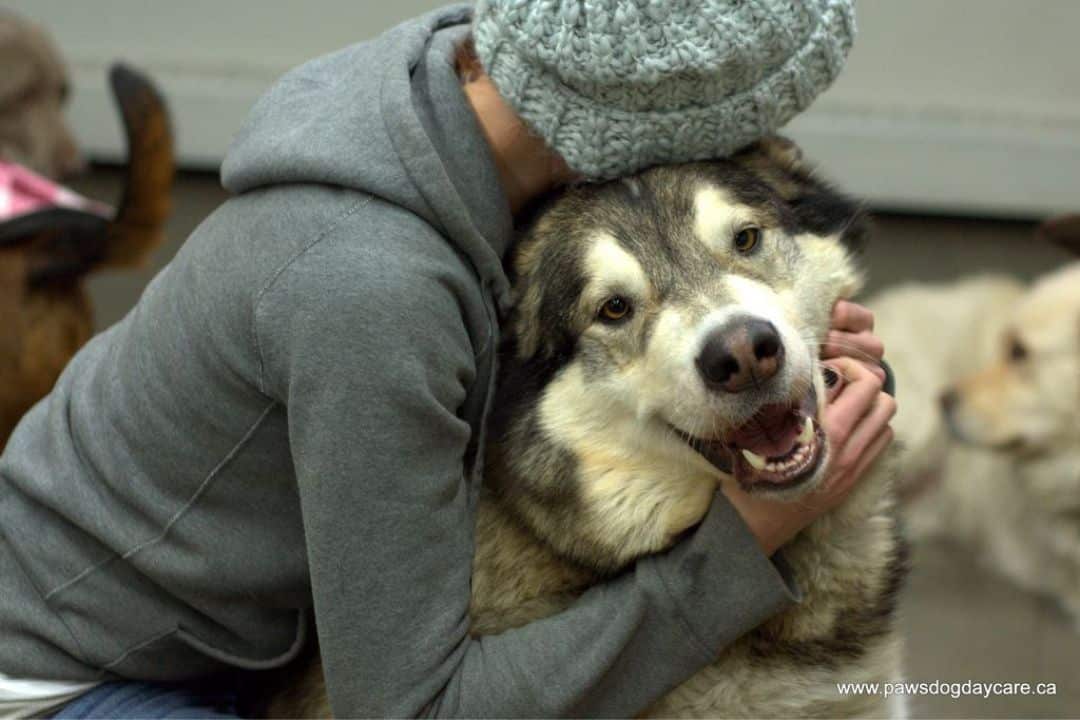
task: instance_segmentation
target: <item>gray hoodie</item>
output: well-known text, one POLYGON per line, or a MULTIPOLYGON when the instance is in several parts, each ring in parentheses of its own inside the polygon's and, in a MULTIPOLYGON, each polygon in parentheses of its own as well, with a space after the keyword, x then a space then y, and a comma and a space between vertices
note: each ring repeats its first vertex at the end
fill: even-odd
POLYGON ((315 612, 333 708, 338 715, 632 715, 709 661, 719 649, 792 601, 790 588, 721 495, 699 527, 669 553, 647 558, 557 616, 493 637, 470 639, 467 613, 483 427, 493 388, 499 314, 506 310, 508 283, 500 262, 512 236, 512 223, 491 156, 454 73, 452 50, 468 31, 469 7, 435 12, 291 71, 257 104, 223 164, 223 184, 236 194, 199 227, 122 321, 94 339, 72 360, 53 392, 25 417, 0 459, 0 672, 13 677, 77 680, 116 677, 175 681, 229 668, 279 667, 298 654, 315 612))

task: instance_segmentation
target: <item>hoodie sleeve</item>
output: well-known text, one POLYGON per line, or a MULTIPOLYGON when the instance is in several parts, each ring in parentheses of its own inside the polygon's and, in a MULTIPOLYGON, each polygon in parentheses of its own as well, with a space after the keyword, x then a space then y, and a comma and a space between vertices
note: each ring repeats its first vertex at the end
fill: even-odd
POLYGON ((721 495, 698 528, 669 553, 641 560, 631 572, 591 590, 565 612, 497 636, 471 639, 467 628, 475 510, 462 464, 471 433, 459 410, 476 378, 474 339, 469 334, 461 282, 476 283, 449 249, 441 260, 409 248, 407 239, 392 253, 396 239, 373 243, 327 238, 304 250, 259 296, 255 308, 255 341, 261 359, 263 391, 287 404, 289 439, 301 501, 320 644, 331 703, 336 716, 632 716, 714 658, 720 649, 791 602, 791 590, 721 495))

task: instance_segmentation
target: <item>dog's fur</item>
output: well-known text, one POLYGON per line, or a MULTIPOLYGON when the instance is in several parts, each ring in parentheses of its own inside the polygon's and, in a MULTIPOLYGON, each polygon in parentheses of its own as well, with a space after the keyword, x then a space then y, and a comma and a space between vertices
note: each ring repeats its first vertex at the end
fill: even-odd
POLYGON ((86 275, 99 269, 138 265, 160 242, 169 207, 174 164, 172 138, 164 102, 149 80, 125 67, 113 69, 112 85, 126 130, 130 156, 123 202, 112 222, 72 211, 60 213, 55 224, 38 224, 33 231, 0 244, 0 450, 22 415, 49 390, 72 355, 89 339, 93 328, 92 310, 83 282, 86 275))
MULTIPOLYGON (((942 537, 967 545, 991 568, 1027 588, 1054 596, 1070 611, 1080 628, 1080 263, 1073 263, 1040 279, 1029 289, 1010 277, 980 277, 949 285, 901 287, 870 300, 903 397, 894 425, 905 455, 902 482, 910 498, 904 509, 914 539, 942 537), (941 397, 950 396, 943 411, 941 397)), ((1080 215, 1045 223, 1040 232, 1080 252, 1080 215)))
POLYGON ((82 170, 83 160, 65 120, 64 109, 69 91, 66 67, 60 54, 47 34, 38 26, 19 17, 12 12, 0 9, 0 91, 0 158, 26 166, 43 175, 58 179, 82 170))
MULTIPOLYGON (((654 168, 630 179, 571 188, 538 213, 512 254, 516 304, 501 355, 500 386, 489 431, 484 492, 479 510, 471 605, 472 633, 491 635, 560 611, 585 590, 645 555, 668 547, 703 516, 719 483, 736 482, 688 445, 686 436, 717 438, 753 418, 764 404, 825 394, 816 358, 835 299, 854 293, 860 279, 845 246, 866 234, 868 222, 860 208, 811 176, 792 143, 773 137, 729 160, 654 168), (769 319, 778 329, 786 350, 785 369, 748 391, 727 394, 708 391, 693 365, 706 337, 727 319, 743 314, 769 319), (624 323, 601 323, 596 312, 613 293, 628 297, 635 308, 624 323), (764 230, 753 254, 741 255, 732 248, 733 236, 749 224, 764 230)), ((647 710, 649 716, 794 717, 887 716, 896 711, 877 696, 840 696, 835 683, 900 680, 900 642, 893 628, 893 611, 905 564, 891 513, 891 490, 881 463, 842 506, 813 523, 783 551, 804 600, 729 646, 709 665, 647 710)), ((275 716, 325 716, 330 714, 317 665, 271 709, 275 716)), ((781 490, 762 482, 747 488, 795 501, 822 479, 824 460, 802 484, 781 490)))

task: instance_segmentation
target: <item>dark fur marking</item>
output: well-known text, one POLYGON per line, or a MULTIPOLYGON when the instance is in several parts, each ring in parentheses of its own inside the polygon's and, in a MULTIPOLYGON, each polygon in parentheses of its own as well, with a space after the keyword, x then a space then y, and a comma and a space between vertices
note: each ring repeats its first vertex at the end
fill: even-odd
POLYGON ((513 418, 522 414, 530 406, 536 403, 542 391, 569 361, 570 354, 554 354, 549 357, 534 357, 524 360, 518 358, 516 337, 509 333, 501 345, 499 353, 500 358, 495 402, 488 418, 492 428, 502 428, 505 433, 501 436, 493 434, 489 436, 492 441, 506 440, 513 427, 513 418))
POLYGON ((897 527, 894 531, 894 553, 884 569, 885 581, 884 588, 872 599, 860 594, 855 598, 865 600, 865 605, 853 605, 839 613, 830 634, 818 639, 794 642, 781 641, 762 628, 750 635, 750 654, 759 661, 771 660, 777 657, 787 657, 798 663, 837 669, 841 663, 857 660, 865 654, 875 640, 886 637, 892 632, 901 588, 910 568, 909 547, 897 527))
POLYGON ((516 340, 510 335, 501 347, 499 377, 495 401, 489 419, 489 427, 502 433, 491 432, 486 443, 486 466, 490 469, 484 479, 494 492, 505 499, 511 508, 517 505, 523 495, 555 513, 578 505, 577 488, 573 482, 576 472, 576 459, 568 452, 545 442, 545 434, 540 427, 536 408, 543 390, 569 361, 569 354, 557 354, 550 357, 535 356, 524 361, 518 358, 516 340), (523 452, 543 453, 549 456, 539 465, 548 471, 543 478, 519 477, 510 456, 523 452))
POLYGON ((796 226, 819 235, 828 235, 839 232, 841 240, 852 250, 862 250, 869 235, 869 227, 865 213, 858 204, 841 194, 832 191, 826 187, 821 186, 791 200, 791 206, 794 211, 796 226))

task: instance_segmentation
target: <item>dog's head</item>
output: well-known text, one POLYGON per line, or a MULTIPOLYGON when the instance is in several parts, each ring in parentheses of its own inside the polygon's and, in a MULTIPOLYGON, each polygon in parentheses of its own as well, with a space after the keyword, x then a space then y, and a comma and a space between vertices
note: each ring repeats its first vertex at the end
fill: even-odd
POLYGON ((654 168, 628 179, 572 188, 538 213, 513 255, 517 304, 504 357, 495 427, 501 432, 490 442, 490 483, 514 512, 558 550, 587 564, 608 570, 665 545, 702 517, 718 481, 730 475, 747 491, 794 499, 813 488, 823 476, 828 447, 819 423, 823 389, 816 357, 836 298, 854 293, 859 280, 847 248, 867 231, 867 222, 860 207, 811 176, 791 142, 773 137, 727 160, 654 168))
POLYGON ((48 36, 37 26, 23 20, 11 12, 0 10, 0 97, 0 158, 26 166, 43 175, 58 178, 73 174, 83 168, 83 160, 65 120, 64 109, 68 93, 67 73, 61 57, 48 36))
MULTIPOLYGON (((994 363, 962 379, 942 396, 942 404, 949 426, 958 438, 979 445, 1022 454, 1040 454, 1061 447, 1074 447, 1080 440, 1080 263, 1073 263, 1039 280, 1014 307, 999 343, 998 358, 994 363)), ((1068 247, 1080 251, 1080 216, 1071 216, 1046 223, 1040 232, 1068 247)))

